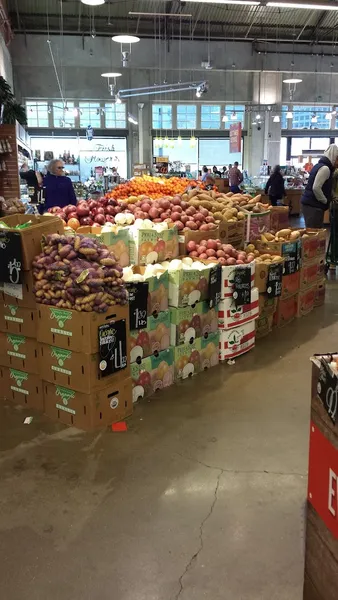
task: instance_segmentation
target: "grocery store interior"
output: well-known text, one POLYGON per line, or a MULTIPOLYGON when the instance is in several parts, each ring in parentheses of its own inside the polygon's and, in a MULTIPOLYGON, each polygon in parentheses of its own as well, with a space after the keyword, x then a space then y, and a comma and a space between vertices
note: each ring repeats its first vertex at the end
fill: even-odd
POLYGON ((1 597, 15 600, 337 600, 338 581, 338 353, 336 343, 338 332, 338 3, 334 0, 265 2, 258 0, 0 0, 0 527, 1 597))

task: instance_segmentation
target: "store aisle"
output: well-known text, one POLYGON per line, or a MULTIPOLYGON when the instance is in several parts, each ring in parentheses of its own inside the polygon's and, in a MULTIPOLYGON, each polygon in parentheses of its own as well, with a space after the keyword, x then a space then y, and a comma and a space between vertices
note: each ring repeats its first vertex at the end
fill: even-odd
POLYGON ((338 284, 331 282, 326 305, 259 343, 256 350, 237 360, 234 366, 225 365, 168 390, 159 397, 137 407, 127 433, 86 434, 35 418, 30 426, 21 424, 27 412, 0 405, 0 559, 2 567, 2 597, 11 600, 175 600, 302 600, 304 525, 310 401, 310 353, 337 350, 338 324, 338 284))

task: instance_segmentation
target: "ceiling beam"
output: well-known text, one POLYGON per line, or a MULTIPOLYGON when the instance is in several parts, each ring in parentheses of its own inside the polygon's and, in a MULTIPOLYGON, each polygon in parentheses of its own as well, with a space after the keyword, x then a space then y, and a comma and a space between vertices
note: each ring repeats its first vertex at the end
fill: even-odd
POLYGON ((314 40, 316 40, 318 36, 319 29, 325 18, 327 13, 326 11, 322 11, 316 23, 313 28, 313 31, 312 36, 314 40))

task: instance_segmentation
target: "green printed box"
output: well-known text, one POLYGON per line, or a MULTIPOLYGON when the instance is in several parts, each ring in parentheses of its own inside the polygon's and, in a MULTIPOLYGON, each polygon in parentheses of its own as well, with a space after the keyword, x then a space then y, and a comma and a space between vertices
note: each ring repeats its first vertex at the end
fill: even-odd
POLYGON ((202 336, 207 337, 212 333, 218 331, 218 307, 210 309, 208 301, 198 302, 194 307, 190 306, 181 308, 170 308, 171 335, 170 340, 171 345, 174 346, 191 342, 197 338, 202 336))
POLYGON ((193 375, 197 374, 200 370, 200 356, 199 352, 197 348, 197 339, 193 343, 189 343, 178 346, 174 348, 174 371, 175 381, 182 379, 185 379, 193 375))
POLYGON ((151 316, 147 318, 147 328, 143 329, 130 331, 130 363, 136 362, 140 363, 143 358, 153 355, 157 356, 159 352, 169 348, 170 342, 170 315, 169 310, 166 310, 151 316))
POLYGON ((153 230, 137 229, 133 228, 130 240, 130 260, 131 264, 141 265, 154 264, 166 260, 170 260, 177 257, 179 253, 178 231, 175 226, 169 229, 159 232, 153 230))
POLYGON ((196 347, 199 352, 200 358, 200 370, 202 371, 215 366, 219 364, 219 332, 213 333, 206 339, 202 337, 196 340, 196 347))
POLYGON ((148 397, 157 391, 170 386, 174 381, 174 362, 173 348, 169 348, 159 353, 158 357, 152 356, 148 357, 142 360, 141 364, 135 363, 131 364, 131 373, 133 392, 133 403, 144 397, 148 397))
POLYGON ((25 371, 25 372, 39 374, 38 353, 37 339, 10 333, 0 333, 0 364, 9 367, 25 371))
POLYGON ((194 305, 198 302, 209 299, 209 282, 210 270, 213 265, 205 265, 205 268, 201 270, 195 269, 178 269, 173 271, 169 271, 169 306, 174 307, 181 307, 194 305))

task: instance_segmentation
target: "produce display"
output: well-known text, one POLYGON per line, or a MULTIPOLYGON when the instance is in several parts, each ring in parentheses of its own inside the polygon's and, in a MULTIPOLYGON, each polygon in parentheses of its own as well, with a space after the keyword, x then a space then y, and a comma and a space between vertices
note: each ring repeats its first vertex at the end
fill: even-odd
POLYGON ((173 196, 184 192, 188 187, 193 188, 197 186, 201 189, 204 189, 204 184, 190 179, 178 177, 167 178, 157 177, 145 176, 141 177, 136 177, 130 180, 129 182, 116 186, 113 191, 108 194, 110 198, 126 200, 131 203, 136 202, 139 196, 146 196, 152 199, 158 199, 164 196, 173 196))
POLYGON ((274 234, 268 232, 260 235, 260 241, 265 242, 293 242, 299 239, 300 237, 305 238, 310 236, 305 232, 301 233, 301 232, 297 230, 287 229, 282 229, 274 234))
POLYGON ((19 213, 24 214, 25 212, 25 207, 22 201, 16 198, 11 198, 6 200, 2 197, 0 197, 0 211, 3 216, 5 216, 19 213))
POLYGON ((59 308, 74 309, 78 311, 105 313, 111 305, 127 303, 127 294, 122 277, 123 270, 117 263, 114 255, 97 240, 78 235, 70 236, 52 234, 47 237, 43 250, 33 263, 33 273, 35 281, 35 288, 36 302, 44 304, 53 305, 59 308))
MULTIPOLYGON (((250 244, 250 252, 235 249, 231 244, 224 244, 218 239, 210 239, 206 240, 202 240, 199 244, 191 240, 187 244, 187 249, 189 257, 204 260, 211 259, 215 262, 216 259, 222 266, 228 265, 234 265, 247 264, 251 262, 255 259, 255 247, 250 244)), ((256 251, 258 255, 260 253, 256 251)))

